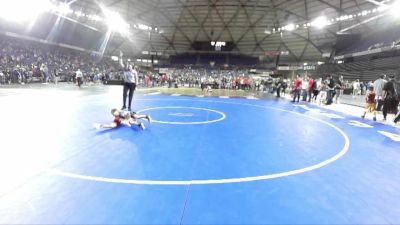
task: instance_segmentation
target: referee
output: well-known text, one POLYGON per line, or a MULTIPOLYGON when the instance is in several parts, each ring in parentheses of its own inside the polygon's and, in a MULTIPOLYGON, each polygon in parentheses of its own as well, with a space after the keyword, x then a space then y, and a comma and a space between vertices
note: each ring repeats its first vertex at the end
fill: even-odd
POLYGON ((131 105, 134 92, 136 88, 136 85, 138 81, 138 75, 137 68, 136 66, 133 70, 131 65, 129 68, 126 68, 123 74, 124 81, 123 96, 123 105, 122 110, 125 110, 126 108, 126 99, 128 95, 128 91, 129 93, 129 99, 128 106, 128 110, 131 111, 131 105))

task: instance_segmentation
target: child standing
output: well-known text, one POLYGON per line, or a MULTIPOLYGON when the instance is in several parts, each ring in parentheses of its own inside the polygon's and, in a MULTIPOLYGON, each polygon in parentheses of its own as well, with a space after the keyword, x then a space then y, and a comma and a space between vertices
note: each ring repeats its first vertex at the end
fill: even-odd
POLYGON ((373 113, 374 117, 373 118, 374 121, 376 121, 376 99, 375 101, 376 93, 374 91, 373 86, 369 87, 367 92, 366 95, 366 107, 364 113, 364 114, 360 117, 365 118, 366 113, 373 113))

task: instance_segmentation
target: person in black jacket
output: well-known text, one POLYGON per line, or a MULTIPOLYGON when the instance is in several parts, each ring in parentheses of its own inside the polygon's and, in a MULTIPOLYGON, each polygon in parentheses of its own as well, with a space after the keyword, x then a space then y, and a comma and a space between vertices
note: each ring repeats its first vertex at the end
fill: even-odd
POLYGON ((277 96, 275 97, 280 98, 281 96, 281 91, 283 87, 283 82, 281 76, 277 81, 275 85, 276 85, 276 88, 277 96))
POLYGON ((326 82, 327 80, 327 88, 328 86, 327 95, 327 100, 326 105, 328 105, 332 104, 334 96, 335 96, 335 82, 331 75, 328 75, 326 82))
POLYGON ((396 123, 400 121, 400 110, 396 115, 393 122, 396 123))
POLYGON ((383 90, 383 101, 384 99, 383 106, 383 111, 384 121, 386 121, 387 115, 388 113, 392 113, 397 114, 397 107, 399 103, 398 98, 395 87, 395 82, 394 77, 393 75, 389 77, 389 81, 384 85, 383 90))
MULTIPOLYGON (((397 109, 400 107, 400 81, 399 79, 394 83, 395 89, 394 87, 397 97, 397 103, 398 107, 397 109)), ((400 121, 400 110, 397 110, 399 112, 396 114, 393 122, 396 123, 400 121)), ((400 78, 399 76, 398 79, 399 77, 400 78)))
POLYGON ((343 84, 344 86, 343 80, 343 76, 340 76, 337 80, 336 84, 335 85, 335 103, 338 104, 339 102, 339 96, 340 98, 343 94, 343 88, 344 90, 343 84))

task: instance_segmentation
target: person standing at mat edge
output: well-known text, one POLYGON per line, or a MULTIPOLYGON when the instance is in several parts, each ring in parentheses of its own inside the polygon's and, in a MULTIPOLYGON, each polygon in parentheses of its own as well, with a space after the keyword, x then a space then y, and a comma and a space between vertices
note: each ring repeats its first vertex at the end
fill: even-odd
POLYGON ((292 103, 293 102, 295 102, 297 97, 297 102, 301 101, 300 100, 300 96, 302 85, 302 80, 299 74, 296 76, 296 80, 294 82, 293 99, 292 103))
POLYGON ((128 91, 129 93, 128 106, 128 110, 131 111, 131 105, 134 92, 136 88, 136 84, 138 80, 138 74, 137 70, 138 68, 136 65, 133 70, 131 65, 129 68, 126 68, 123 75, 124 80, 123 97, 123 103, 122 110, 125 110, 126 108, 126 99, 128 95, 128 91))
POLYGON ((77 86, 80 88, 82 84, 83 80, 83 74, 79 68, 76 72, 76 78, 77 86))
POLYGON ((381 111, 382 110, 383 102, 384 102, 383 95, 383 88, 387 82, 386 80, 386 76, 387 75, 383 74, 378 79, 374 81, 373 86, 375 90, 376 94, 377 103, 377 111, 381 111))
POLYGON ((389 81, 384 85, 383 90, 383 101, 384 99, 383 106, 383 111, 384 121, 386 121, 387 115, 389 113, 397 114, 397 107, 399 103, 398 100, 398 96, 397 94, 395 80, 393 75, 392 74, 389 78, 389 81))

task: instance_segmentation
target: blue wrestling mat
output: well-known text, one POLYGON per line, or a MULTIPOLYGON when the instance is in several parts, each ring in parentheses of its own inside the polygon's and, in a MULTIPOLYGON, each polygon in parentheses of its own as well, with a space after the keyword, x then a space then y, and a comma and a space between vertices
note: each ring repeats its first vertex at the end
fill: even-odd
POLYGON ((55 92, 51 96, 52 103, 36 96, 24 97, 24 101, 32 105, 28 108, 19 104, 23 96, 1 98, 0 103, 12 107, 1 112, 1 177, 4 184, 0 191, 0 224, 400 224, 400 130, 395 128, 306 104, 294 104, 287 101, 159 96, 136 96, 133 109, 140 114, 150 114, 154 120, 151 124, 144 120, 146 129, 122 126, 115 129, 97 130, 92 127, 92 123, 110 123, 113 119, 110 113, 111 108, 121 106, 115 103, 120 97, 120 92, 99 93, 92 95, 83 95, 78 92, 55 92))

